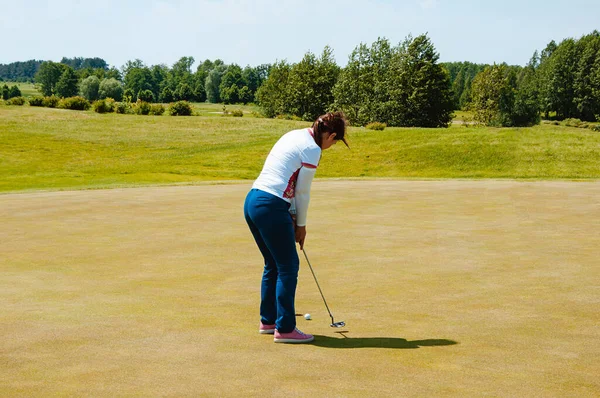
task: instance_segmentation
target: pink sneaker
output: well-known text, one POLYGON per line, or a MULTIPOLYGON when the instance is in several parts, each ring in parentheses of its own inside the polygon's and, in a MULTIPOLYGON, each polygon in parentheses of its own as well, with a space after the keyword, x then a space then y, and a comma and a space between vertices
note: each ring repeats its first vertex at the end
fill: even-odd
POLYGON ((260 321, 259 333, 262 334, 274 334, 275 330, 275 324, 270 325, 264 324, 261 322, 260 321))
POLYGON ((274 343, 306 343, 310 342, 314 340, 314 335, 306 334, 302 332, 296 327, 295 330, 289 333, 279 333, 279 331, 275 330, 274 335, 274 343))

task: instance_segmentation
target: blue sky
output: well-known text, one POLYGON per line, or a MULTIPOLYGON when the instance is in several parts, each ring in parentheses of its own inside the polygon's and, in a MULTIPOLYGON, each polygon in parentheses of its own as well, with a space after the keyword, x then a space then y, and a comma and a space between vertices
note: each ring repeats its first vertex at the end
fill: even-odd
POLYGON ((394 45, 410 34, 428 33, 443 61, 468 61, 480 63, 494 63, 525 64, 536 49, 542 50, 550 40, 559 41, 568 37, 576 38, 600 28, 600 1, 596 0, 520 0, 489 1, 461 0, 368 0, 364 1, 342 0, 251 0, 80 0, 28 1, 0 0, 0 63, 38 59, 58 61, 63 57, 102 57, 112 66, 120 67, 128 60, 139 58, 148 65, 163 64, 171 65, 183 56, 193 56, 198 61, 217 58, 243 66, 271 63, 277 60, 299 61, 308 50, 319 54, 327 44, 333 49, 338 64, 344 66, 350 53, 361 41, 369 45, 379 37, 387 37, 394 45))

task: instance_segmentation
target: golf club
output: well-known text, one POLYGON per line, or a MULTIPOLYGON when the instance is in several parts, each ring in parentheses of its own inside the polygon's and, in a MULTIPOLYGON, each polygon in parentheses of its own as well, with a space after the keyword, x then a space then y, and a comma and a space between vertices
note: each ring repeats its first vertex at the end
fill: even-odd
POLYGON ((334 318, 327 304, 313 269, 307 255, 305 250, 302 248, 305 257, 310 269, 318 288, 332 321, 331 326, 330 324, 331 327, 340 328, 345 326, 345 322, 344 321, 336 322, 335 323, 334 318))

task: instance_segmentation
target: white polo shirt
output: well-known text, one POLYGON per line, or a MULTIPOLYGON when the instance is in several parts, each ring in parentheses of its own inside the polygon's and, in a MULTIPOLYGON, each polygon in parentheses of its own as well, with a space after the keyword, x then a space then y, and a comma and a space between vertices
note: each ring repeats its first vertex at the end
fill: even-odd
POLYGON ((295 205, 297 213, 297 224, 301 226, 305 225, 309 198, 310 186, 321 156, 321 149, 314 140, 311 128, 289 131, 279 139, 270 152, 259 176, 253 184, 253 188, 267 192, 295 205))

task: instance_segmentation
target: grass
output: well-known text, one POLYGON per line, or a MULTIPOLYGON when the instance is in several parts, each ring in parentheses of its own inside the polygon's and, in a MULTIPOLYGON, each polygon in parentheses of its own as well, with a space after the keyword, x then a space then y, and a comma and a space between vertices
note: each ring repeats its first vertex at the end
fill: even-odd
POLYGON ((37 89, 35 84, 33 83, 11 82, 0 82, 0 86, 4 85, 5 84, 9 86, 10 87, 14 85, 17 85, 21 92, 23 97, 40 96, 41 96, 41 92, 37 89))
MULTIPOLYGON (((267 154, 276 140, 288 130, 309 126, 304 122, 245 117, 239 118, 218 116, 223 105, 195 104, 197 113, 211 116, 189 117, 119 115, 22 106, 0 106, 0 191, 95 188, 160 184, 197 183, 202 181, 252 179, 258 175, 267 154)), ((562 179, 600 179, 600 134, 591 130, 549 125, 541 125, 531 128, 469 128, 454 126, 448 129, 387 128, 383 131, 373 131, 362 128, 349 128, 351 151, 340 145, 324 153, 317 177, 460 178, 562 179)))
POLYGON ((102 397, 135 396, 404 397, 600 397, 600 354, 598 316, 600 184, 569 182, 475 181, 328 181, 313 183, 306 250, 336 320, 346 320, 345 334, 335 333, 307 265, 302 258, 296 298, 297 313, 312 313, 313 321, 298 318, 299 329, 317 336, 314 344, 304 346, 278 345, 257 332, 262 258, 242 217, 242 203, 251 183, 210 186, 143 188, 137 189, 25 193, 0 196, 0 303, 0 395, 8 397, 85 396, 102 397))

